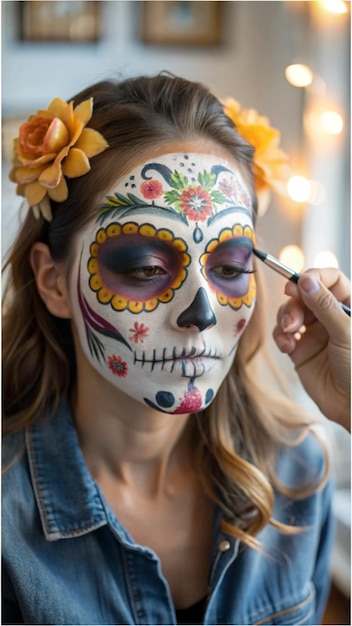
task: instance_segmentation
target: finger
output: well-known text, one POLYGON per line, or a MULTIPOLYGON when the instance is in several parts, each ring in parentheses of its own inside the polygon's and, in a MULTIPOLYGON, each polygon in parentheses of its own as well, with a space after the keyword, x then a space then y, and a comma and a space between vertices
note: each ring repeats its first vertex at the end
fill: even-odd
POLYGON ((291 299, 284 305, 283 305, 279 311, 278 319, 281 329, 285 332, 289 332, 293 333, 299 330, 299 329, 305 321, 305 316, 304 307, 302 306, 302 302, 296 299, 291 299))
MULTIPOLYGON (((347 335, 349 329, 350 321, 348 317, 343 311, 337 299, 329 289, 317 279, 316 275, 312 273, 304 273, 298 281, 298 286, 301 298, 305 304, 315 316, 323 325, 327 330, 330 336, 340 340, 342 336, 347 335)), ((334 285, 336 288, 336 281, 334 285)))
POLYGON ((288 281, 285 286, 284 291, 284 293, 288 296, 297 298, 298 296, 299 298, 299 290, 297 284, 291 281, 288 281))
POLYGON ((311 324, 316 318, 312 312, 304 305, 301 298, 291 298, 279 308, 277 315, 277 323, 284 332, 293 333, 298 332, 303 325, 306 326, 311 324))
POLYGON ((339 301, 346 303, 350 302, 351 285, 349 280, 338 268, 314 268, 301 275, 313 275, 321 283, 329 289, 339 301))
POLYGON ((277 346, 281 352, 289 355, 293 353, 296 347, 296 341, 293 335, 282 331, 281 327, 278 324, 274 329, 272 334, 275 342, 277 346))
MULTIPOLYGON (((350 303, 350 299, 351 285, 349 279, 341 271, 336 268, 314 268, 304 272, 302 275, 310 275, 314 276, 332 292, 338 300, 348 304, 350 303)), ((299 297, 299 289, 297 284, 291 281, 288 281, 285 286, 284 292, 287 296, 294 297, 299 297)))

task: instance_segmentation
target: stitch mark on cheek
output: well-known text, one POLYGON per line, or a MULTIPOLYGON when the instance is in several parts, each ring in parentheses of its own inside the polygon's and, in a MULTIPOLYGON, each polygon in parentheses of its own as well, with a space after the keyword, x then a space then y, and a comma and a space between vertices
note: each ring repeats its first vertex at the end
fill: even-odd
POLYGON ((198 349, 195 345, 187 349, 184 347, 178 350, 175 346, 169 353, 165 347, 159 352, 155 349, 152 350, 152 354, 146 354, 144 349, 141 355, 134 351, 134 365, 139 364, 142 368, 149 365, 151 373, 158 366, 164 371, 170 374, 177 370, 183 378, 187 378, 194 379, 202 376, 216 366, 219 360, 216 349, 208 348, 203 341, 203 347, 198 349))

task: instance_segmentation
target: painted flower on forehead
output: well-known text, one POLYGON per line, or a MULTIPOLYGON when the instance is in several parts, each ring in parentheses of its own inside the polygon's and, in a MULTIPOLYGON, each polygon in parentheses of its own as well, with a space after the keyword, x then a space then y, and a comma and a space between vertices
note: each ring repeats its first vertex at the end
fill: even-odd
POLYGON ((41 213, 49 222, 52 218, 50 200, 57 202, 64 202, 68 196, 68 189, 65 177, 75 178, 86 174, 90 169, 89 158, 96 156, 107 148, 108 144, 102 135, 97 131, 91 128, 85 128, 91 118, 93 110, 93 98, 87 99, 74 108, 73 100, 68 103, 56 97, 50 104, 46 110, 40 110, 20 126, 19 137, 14 140, 14 146, 13 167, 9 176, 11 181, 17 183, 17 194, 25 197, 37 218, 41 213))
POLYGON ((290 169, 288 165, 288 157, 283 150, 279 149, 280 137, 280 132, 271 126, 268 118, 260 115, 253 109, 241 109, 241 104, 232 98, 228 98, 223 101, 225 114, 233 121, 239 134, 251 144, 255 148, 254 161, 254 169, 256 192, 259 193, 268 190, 273 190, 283 195, 286 195, 286 184, 290 173, 290 169))
POLYGON ((156 180, 152 180, 150 181, 146 181, 141 184, 141 191, 144 198, 153 200, 159 197, 163 194, 163 188, 160 182, 156 180))

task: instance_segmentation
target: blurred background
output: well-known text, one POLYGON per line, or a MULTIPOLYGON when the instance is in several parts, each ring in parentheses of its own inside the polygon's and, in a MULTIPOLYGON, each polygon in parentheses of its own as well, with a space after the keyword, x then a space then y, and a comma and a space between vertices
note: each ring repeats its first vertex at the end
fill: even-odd
MULTIPOLYGON (((296 271, 313 266, 339 266, 346 274, 350 275, 350 3, 341 0, 293 1, 152 1, 117 0, 103 1, 45 0, 16 2, 4 0, 2 6, 2 258, 10 245, 19 223, 21 203, 7 177, 10 166, 13 137, 17 136, 19 124, 39 108, 45 108, 56 95, 67 100, 87 85, 107 77, 121 78, 165 70, 204 83, 221 99, 230 97, 268 117, 272 126, 281 132, 281 146, 289 155, 292 172, 285 195, 272 195, 258 225, 258 247, 279 257, 296 271)), ((332 567, 335 586, 347 598, 350 593, 350 438, 340 427, 329 427, 332 433, 334 469, 337 487, 335 496, 336 542, 332 567)), ((277 308, 282 299, 285 280, 265 267, 263 271, 268 289, 268 333, 271 334, 277 308)), ((278 354, 271 339, 271 348, 298 401, 312 412, 318 411, 302 390, 288 358, 278 354)), ((351 623, 342 619, 330 623, 351 623)))

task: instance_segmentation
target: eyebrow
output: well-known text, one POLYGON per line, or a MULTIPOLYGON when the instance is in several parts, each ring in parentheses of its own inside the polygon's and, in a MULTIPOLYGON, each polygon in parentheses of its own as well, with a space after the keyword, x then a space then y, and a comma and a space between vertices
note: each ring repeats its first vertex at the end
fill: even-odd
POLYGON ((221 250, 222 251, 233 248, 246 248, 249 250, 253 250, 254 245, 253 242, 249 237, 243 236, 237 237, 235 236, 231 239, 229 239, 219 244, 214 250, 214 252, 221 250))
MULTIPOLYGON (((182 212, 177 211, 177 210, 167 206, 160 206, 153 204, 144 203, 137 199, 138 203, 129 207, 125 205, 123 206, 114 206, 109 204, 109 200, 113 196, 107 196, 108 202, 99 205, 95 214, 96 222, 103 224, 106 219, 111 218, 111 219, 116 218, 121 219, 127 216, 142 214, 149 214, 153 216, 158 216, 167 218, 187 224, 187 220, 182 212)), ((131 198, 136 199, 132 194, 127 194, 127 195, 131 201, 131 198)), ((121 195, 116 192, 115 191, 115 196, 121 195)))
POLYGON ((118 262, 121 270, 123 270, 132 266, 137 267, 139 263, 143 263, 148 255, 158 252, 166 257, 170 259, 175 258, 177 254, 177 250, 170 244, 157 239, 151 238, 150 240, 142 243, 137 241, 127 242, 120 246, 104 250, 104 247, 101 248, 101 261, 109 270, 118 262))
POLYGON ((253 213, 244 207, 242 206, 232 206, 225 209, 224 209, 220 211, 214 215, 210 216, 208 220, 207 221, 207 225, 209 225, 215 222, 226 215, 229 215, 233 213, 242 213, 248 216, 253 220, 253 213))

